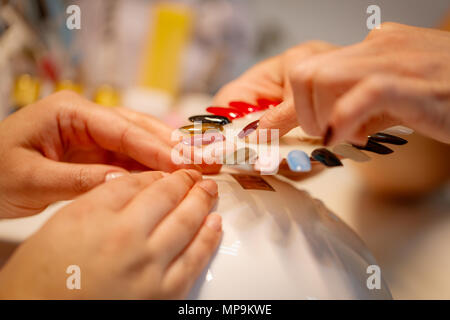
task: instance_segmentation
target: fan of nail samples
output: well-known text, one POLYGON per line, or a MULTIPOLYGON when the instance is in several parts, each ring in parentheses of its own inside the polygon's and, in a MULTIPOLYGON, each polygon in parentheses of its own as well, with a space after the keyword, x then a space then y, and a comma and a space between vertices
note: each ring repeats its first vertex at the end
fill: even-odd
MULTIPOLYGON (((286 160, 290 170, 294 172, 306 172, 311 170, 311 162, 318 162, 328 167, 337 167, 343 165, 341 159, 347 158, 357 162, 363 162, 368 161, 372 158, 360 150, 385 155, 392 153, 393 150, 382 144, 403 145, 408 141, 393 134, 411 134, 412 130, 408 128, 397 126, 375 134, 368 137, 368 141, 364 146, 342 143, 335 146, 330 150, 322 147, 315 149, 309 157, 304 151, 298 150, 291 150, 287 156, 286 160)), ((230 124, 233 120, 242 118, 251 113, 263 111, 271 107, 275 107, 282 102, 279 101, 262 98, 257 100, 256 105, 241 101, 234 101, 230 102, 228 107, 212 106, 205 110, 211 114, 191 116, 188 121, 201 124, 190 125, 179 128, 182 132, 190 134, 191 138, 186 138, 181 142, 187 145, 200 146, 219 141, 225 140, 225 137, 219 132, 223 131, 223 126, 230 124)), ((238 135, 238 138, 243 139, 258 129, 259 120, 251 122, 242 129, 238 135)), ((237 158, 242 158, 245 162, 250 157, 235 157, 236 154, 231 157, 236 161, 230 161, 229 156, 225 164, 238 164, 237 158)), ((244 148, 247 150, 242 154, 249 155, 248 148, 244 148)))

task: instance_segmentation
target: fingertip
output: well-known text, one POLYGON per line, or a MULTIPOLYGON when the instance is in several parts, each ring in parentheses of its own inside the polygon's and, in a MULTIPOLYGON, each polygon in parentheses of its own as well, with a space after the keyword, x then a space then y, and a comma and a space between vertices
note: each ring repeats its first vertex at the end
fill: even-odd
POLYGON ((222 230, 222 219, 220 215, 216 213, 211 213, 207 218, 205 224, 205 226, 215 231, 216 232, 221 232, 222 230))

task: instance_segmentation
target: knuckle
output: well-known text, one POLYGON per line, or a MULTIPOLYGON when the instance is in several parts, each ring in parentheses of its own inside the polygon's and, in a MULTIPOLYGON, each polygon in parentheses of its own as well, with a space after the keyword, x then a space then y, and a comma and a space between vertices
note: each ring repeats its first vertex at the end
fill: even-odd
POLYGON ((176 224, 180 226, 183 230, 190 231, 197 229, 198 224, 195 215, 187 214, 183 212, 184 213, 179 214, 174 217, 175 221, 176 224))
POLYGON ((91 176, 88 169, 84 167, 82 167, 75 171, 75 177, 73 185, 73 188, 76 193, 84 193, 88 191, 92 188, 93 184, 93 182, 91 178, 91 176))

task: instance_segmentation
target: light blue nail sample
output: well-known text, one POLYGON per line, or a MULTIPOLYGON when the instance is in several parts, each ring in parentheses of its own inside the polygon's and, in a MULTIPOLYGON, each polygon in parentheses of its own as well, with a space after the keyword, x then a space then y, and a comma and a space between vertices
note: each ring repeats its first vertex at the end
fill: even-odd
POLYGON ((287 162, 289 167, 291 171, 298 172, 307 172, 311 170, 311 164, 309 156, 304 152, 300 150, 294 150, 290 152, 289 153, 287 157, 287 162))

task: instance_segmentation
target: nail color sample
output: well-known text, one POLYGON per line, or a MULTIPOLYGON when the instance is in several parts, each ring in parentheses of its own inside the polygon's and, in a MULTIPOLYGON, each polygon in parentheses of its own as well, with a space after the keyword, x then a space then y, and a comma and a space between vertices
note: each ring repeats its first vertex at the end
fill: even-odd
POLYGON ((183 144, 193 146, 198 146, 207 145, 215 142, 224 141, 225 137, 221 134, 217 132, 207 132, 203 134, 195 134, 188 138, 183 139, 182 142, 183 144))
POLYGON ((234 101, 229 103, 229 106, 238 110, 246 114, 264 110, 265 109, 245 102, 239 101, 234 101))
POLYGON ((316 160, 329 167, 343 166, 340 160, 331 152, 328 149, 324 148, 318 148, 320 149, 316 149, 312 152, 311 157, 316 160))
POLYGON ((246 115, 242 112, 234 108, 218 107, 209 107, 205 110, 215 115, 222 116, 226 117, 232 120, 235 119, 240 118, 245 116, 246 115))
POLYGON ((287 157, 287 162, 289 167, 291 171, 298 172, 307 172, 311 170, 311 163, 308 155, 304 152, 300 150, 292 150, 294 151, 290 151, 287 157))
POLYGON ((348 158, 354 161, 359 162, 365 162, 370 160, 371 158, 366 154, 353 146, 349 144, 339 144, 335 146, 334 146, 332 150, 334 153, 339 155, 345 158, 348 158))
POLYGON ((408 141, 399 137, 385 133, 381 132, 373 135, 369 136, 369 140, 371 140, 377 142, 381 142, 389 144, 398 145, 403 145, 407 143, 408 141))
POLYGON ((383 132, 390 134, 397 135, 395 134, 404 135, 409 135, 413 133, 415 131, 411 129, 403 126, 396 126, 383 130, 383 132))
POLYGON ((189 125, 179 128, 180 131, 193 135, 196 134, 202 134, 209 130, 212 131, 221 131, 223 130, 222 126, 210 123, 204 123, 200 125, 189 125))
POLYGON ((276 106, 280 104, 283 101, 276 100, 272 100, 264 98, 259 98, 261 99, 257 99, 257 103, 259 107, 266 108, 266 109, 272 106, 276 106))
POLYGON ((329 143, 333 137, 333 128, 330 126, 328 126, 323 138, 323 144, 326 146, 328 146, 329 143))
POLYGON ((223 164, 232 165, 236 165, 250 163, 254 160, 256 159, 257 155, 256 151, 250 148, 246 147, 237 150, 233 153, 225 156, 223 160, 223 164))
POLYGON ((393 153, 393 150, 383 145, 378 143, 371 140, 368 140, 367 144, 364 146, 360 146, 354 145, 356 148, 367 151, 379 154, 384 154, 382 155, 393 153))
POLYGON ((220 125, 225 125, 231 123, 230 119, 224 116, 212 115, 198 115, 194 116, 190 116, 189 121, 194 122, 208 123, 212 123, 220 125))
POLYGON ((238 135, 239 138, 242 139, 244 138, 253 132, 257 129, 259 124, 259 120, 257 120, 252 122, 242 129, 240 133, 238 135))

